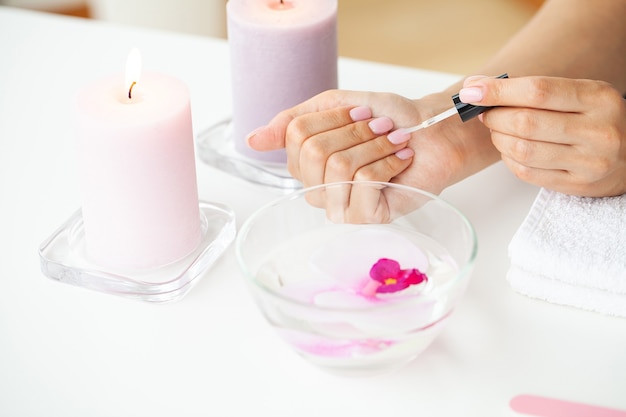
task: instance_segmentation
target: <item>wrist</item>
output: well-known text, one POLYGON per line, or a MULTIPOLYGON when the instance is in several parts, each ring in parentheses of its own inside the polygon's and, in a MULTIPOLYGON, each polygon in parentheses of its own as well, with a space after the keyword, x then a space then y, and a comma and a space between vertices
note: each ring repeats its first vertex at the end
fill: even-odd
MULTIPOLYGON (((435 142, 445 140, 450 144, 447 163, 456 168, 449 171, 449 178, 443 179, 448 186, 455 183, 475 173, 500 160, 500 154, 491 141, 491 132, 476 118, 464 123, 458 115, 454 115, 420 132, 418 137, 429 137, 435 142)), ((420 110, 421 119, 416 122, 419 123, 450 108, 453 104, 452 96, 458 91, 458 86, 452 86, 446 90, 425 96, 420 99, 414 101, 420 110)))

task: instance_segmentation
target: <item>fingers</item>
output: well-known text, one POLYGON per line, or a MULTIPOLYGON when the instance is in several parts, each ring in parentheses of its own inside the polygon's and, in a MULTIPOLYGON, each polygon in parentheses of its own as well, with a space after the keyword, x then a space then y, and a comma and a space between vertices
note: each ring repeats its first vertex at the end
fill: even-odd
POLYGON ((501 151, 502 159, 511 171, 519 178, 529 183, 566 193, 584 196, 600 196, 622 194, 626 189, 626 185, 624 181, 626 177, 626 155, 621 150, 620 140, 615 137, 605 148, 599 140, 594 142, 594 136, 590 137, 588 146, 584 145, 569 145, 528 140, 497 133, 492 133, 492 140, 496 147, 501 151))
POLYGON ((491 110, 483 118, 484 124, 491 129, 491 140, 503 157, 531 168, 536 168, 562 170, 589 170, 589 165, 594 158, 593 154, 603 152, 613 152, 609 145, 601 145, 602 140, 596 127, 584 113, 566 113, 551 111, 524 109, 495 108, 491 110))
POLYGON ((289 109, 282 111, 273 118, 268 125, 260 127, 249 133, 246 139, 248 146, 258 151, 265 151, 281 149, 285 147, 286 130, 291 121, 300 115, 316 111, 314 108, 309 109, 313 102, 309 100, 289 109))
POLYGON ((390 211, 387 200, 383 192, 383 186, 377 187, 373 186, 354 184, 351 188, 350 196, 348 204, 344 214, 344 221, 348 223, 360 224, 365 223, 387 223, 390 219, 390 211))
POLYGON ((522 138, 501 132, 492 131, 492 141, 496 148, 500 151, 502 159, 512 161, 530 168, 566 170, 571 169, 578 162, 572 159, 577 159, 575 153, 575 148, 570 145, 546 142, 522 138))
POLYGON ((625 191, 626 155, 624 148, 626 141, 626 106, 621 93, 608 83, 600 81, 537 76, 507 79, 499 79, 477 76, 465 80, 464 87, 459 94, 461 100, 475 105, 496 106, 480 116, 481 121, 490 129, 493 144, 500 151, 502 159, 516 176, 527 182, 562 192, 587 196, 599 196, 616 195, 625 191))
POLYGON ((537 168, 527 166, 507 157, 503 157, 503 161, 512 172, 520 179, 526 182, 540 187, 544 187, 567 194, 592 197, 614 195, 623 193, 623 188, 613 187, 607 188, 599 182, 593 181, 592 183, 586 175, 579 176, 580 172, 564 170, 537 168))
MULTIPOLYGON (((336 147, 324 154, 325 164, 314 164, 310 163, 313 159, 307 151, 314 146, 316 142, 311 142, 309 147, 304 148, 301 156, 304 162, 302 174, 304 182, 317 183, 323 183, 354 180, 387 181, 404 170, 410 164, 413 153, 412 149, 407 147, 407 143, 393 144, 383 135, 379 136, 375 136, 359 143, 357 138, 351 146, 338 149, 336 147)), ((319 149, 311 152, 319 156, 319 149)))
POLYGON ((511 107, 498 107, 489 110, 480 117, 484 125, 491 129, 492 133, 497 132, 501 134, 531 140, 552 143, 575 145, 581 141, 581 132, 589 129, 584 114, 579 113, 511 107))
MULTIPOLYGON (((370 94, 354 97, 358 93, 344 92, 340 94, 331 91, 321 94, 306 102, 280 113, 266 126, 258 129, 247 137, 249 146, 257 150, 268 150, 285 147, 287 152, 287 167, 290 173, 307 187, 325 183, 348 181, 353 179, 387 181, 400 173, 410 165, 414 155, 413 150, 407 146, 408 140, 391 142, 386 136, 395 126, 389 117, 372 118, 372 111, 369 107, 355 107, 346 103, 350 102, 367 104, 370 94)), ((335 187, 306 195, 310 204, 326 208, 330 218, 370 218, 379 208, 377 193, 352 193, 352 187, 335 187)), ((376 103, 384 103, 378 110, 383 112, 388 104, 393 111, 398 100, 404 106, 411 106, 411 101, 401 101, 398 97, 385 95, 376 103)))
MULTIPOLYGON (((372 187, 366 186, 362 187, 346 187, 327 190, 326 194, 318 197, 323 197, 330 219, 339 217, 337 213, 342 213, 340 217, 352 223, 374 222, 388 217, 389 210, 379 192, 372 187)), ((395 153, 362 166, 355 171, 351 178, 333 177, 329 173, 327 183, 350 180, 359 181, 370 181, 387 182, 409 167, 414 154, 413 150, 407 147, 395 153)))
POLYGON ((285 147, 286 134, 288 125, 297 117, 339 107, 345 107, 351 92, 344 92, 341 94, 335 90, 329 90, 297 105, 281 112, 277 115, 265 126, 260 127, 249 134, 246 139, 248 145, 253 149, 260 151, 264 151, 280 149, 285 147))
POLYGON ((552 110, 564 112, 577 112, 582 111, 590 105, 589 100, 593 99, 592 93, 581 96, 578 92, 581 88, 587 90, 600 87, 596 83, 588 80, 575 80, 564 78, 536 76, 504 79, 499 79, 487 77, 476 76, 465 79, 464 86, 459 92, 459 97, 462 102, 484 106, 496 106, 519 107, 552 110))
MULTIPOLYGON (((302 116, 302 125, 293 127, 303 131, 297 134, 289 128, 287 146, 290 172, 298 177, 306 188, 317 184, 356 180, 387 181, 409 167, 414 154, 413 150, 407 147, 407 143, 395 144, 388 139, 386 134, 393 128, 393 122, 385 117, 370 120, 354 122, 336 129, 325 131, 311 137, 307 137, 311 129, 301 127, 308 125, 307 116, 302 116)), ((319 206, 325 206, 329 213, 334 213, 334 218, 339 213, 343 215, 355 210, 370 209, 369 205, 355 206, 350 187, 336 187, 315 195, 310 202, 319 206)), ((317 119, 319 115, 310 117, 317 119)), ((297 118, 292 124, 296 125, 297 118)))
POLYGON ((543 77, 531 77, 553 82, 564 90, 563 94, 578 97, 575 101, 580 104, 585 104, 577 111, 556 110, 528 107, 498 107, 490 110, 481 116, 482 121, 491 130, 492 142, 501 153, 502 157, 530 168, 562 170, 576 172, 581 176, 591 172, 603 172, 596 165, 602 165, 618 154, 622 139, 624 103, 619 93, 604 82, 585 80, 571 80, 543 77))
MULTIPOLYGON (((410 165, 414 154, 412 149, 407 147, 407 142, 393 144, 386 136, 395 126, 388 117, 360 120, 371 116, 371 111, 361 107, 353 108, 343 107, 300 116, 291 121, 286 130, 286 144, 289 171, 307 187, 325 183, 332 183, 355 180, 388 181, 403 171, 410 165)), ((306 196, 310 204, 326 208, 328 216, 331 220, 369 218, 378 210, 378 198, 370 191, 366 197, 348 185, 326 189, 306 196)))
POLYGON ((532 168, 526 165, 520 163, 513 159, 503 155, 502 160, 509 169, 512 172, 520 179, 530 184, 542 187, 546 184, 552 184, 556 187, 561 187, 569 181, 569 173, 565 170, 559 170, 540 168, 532 168))
MULTIPOLYGON (((386 134, 393 129, 393 122, 388 117, 360 120, 371 116, 371 112, 368 108, 358 107, 354 108, 344 107, 299 116, 290 122, 286 130, 286 145, 289 172, 306 186, 311 186, 323 183, 352 180, 356 172, 363 167, 378 160, 395 154, 407 146, 406 142, 395 144, 386 138, 386 134)), ((396 160, 403 161, 410 159, 409 150, 399 154, 396 160)), ((385 178, 391 173, 388 169, 378 175, 385 178)), ((386 166, 396 166, 392 163, 386 166)), ((409 162, 400 164, 405 166, 409 162)), ((391 172, 392 176, 398 172, 391 172)))
MULTIPOLYGON (((358 107, 352 109, 345 107, 313 113, 306 114, 293 119, 286 128, 285 138, 285 146, 287 151, 288 169, 293 176, 301 180, 316 184, 323 180, 323 176, 313 176, 308 172, 303 173, 302 169, 316 170, 323 169, 329 156, 338 151, 351 147, 375 137, 375 133, 370 129, 366 120, 371 117, 371 111, 367 108, 358 107)), ((373 127, 383 133, 394 125, 389 118, 372 120, 373 127)))

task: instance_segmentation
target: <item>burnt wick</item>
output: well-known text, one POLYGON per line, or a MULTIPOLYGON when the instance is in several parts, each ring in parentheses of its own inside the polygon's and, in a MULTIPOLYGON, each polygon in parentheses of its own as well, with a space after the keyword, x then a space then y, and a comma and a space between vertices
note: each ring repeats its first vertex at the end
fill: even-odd
POLYGON ((133 88, 136 84, 137 83, 133 81, 131 85, 130 86, 128 93, 128 98, 131 99, 132 99, 132 90, 133 88))

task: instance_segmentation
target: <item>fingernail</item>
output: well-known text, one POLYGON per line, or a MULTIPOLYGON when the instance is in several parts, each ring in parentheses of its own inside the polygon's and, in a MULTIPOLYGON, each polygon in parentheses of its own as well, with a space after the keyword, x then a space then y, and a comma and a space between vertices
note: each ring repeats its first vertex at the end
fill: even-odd
POLYGON ((255 136, 264 129, 265 129, 266 126, 262 126, 255 129, 249 133, 248 134, 245 138, 245 142, 249 147, 251 146, 251 142, 253 141, 255 136))
POLYGON ((366 120, 372 117, 372 113, 370 107, 361 106, 360 107, 356 107, 352 109, 351 109, 349 113, 351 118, 354 122, 366 120))
POLYGON ((389 131, 393 128, 393 122, 387 117, 379 117, 369 122, 368 125, 374 134, 381 134, 385 133, 389 131))
POLYGON ((483 93, 481 89, 476 87, 469 87, 463 88, 459 91, 459 97, 462 102, 467 103, 471 103, 480 102, 483 98, 483 93))
POLYGON ((410 133, 406 133, 404 129, 397 129, 389 134, 387 137, 389 141, 393 144, 400 144, 405 142, 409 140, 410 138, 410 133))
POLYGON ((406 160, 412 158, 414 155, 414 151, 410 148, 407 147, 402 149, 395 153, 395 154, 398 158, 402 160, 406 160))
POLYGON ((247 140, 254 136, 261 130, 265 128, 265 126, 260 126, 247 134, 245 138, 247 140))

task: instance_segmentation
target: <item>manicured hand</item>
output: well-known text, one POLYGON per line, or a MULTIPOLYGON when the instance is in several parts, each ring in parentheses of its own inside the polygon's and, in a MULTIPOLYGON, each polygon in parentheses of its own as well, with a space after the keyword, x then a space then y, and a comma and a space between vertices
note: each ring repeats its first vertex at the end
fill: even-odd
MULTIPOLYGON (((351 180, 365 180, 388 181, 408 167, 413 153, 406 140, 398 144, 391 143, 385 136, 394 128, 394 122, 384 114, 398 113, 390 102, 385 109, 376 109, 377 118, 373 116, 372 108, 367 106, 369 93, 330 91, 320 94, 312 99, 279 114, 266 127, 256 130, 248 139, 249 146, 257 150, 270 150, 285 147, 287 152, 289 172, 307 187, 324 183, 351 180)), ((403 101, 399 96, 394 96, 390 101, 403 101)))
MULTIPOLYGON (((464 124, 453 119, 419 132, 407 134, 395 128, 412 126, 452 105, 451 93, 440 93, 415 101, 395 94, 333 90, 321 94, 301 104, 280 113, 265 127, 258 129, 249 136, 248 143, 253 148, 260 151, 287 148, 289 172, 307 187, 324 183, 348 180, 367 180, 399 183, 438 193, 451 184, 483 168, 497 159, 497 151, 485 136, 486 130, 478 121, 464 124), (476 135, 476 129, 480 130, 483 135, 476 135)), ((344 192, 329 196, 320 192, 311 203, 327 207, 343 207, 346 215, 354 219, 366 219, 370 221, 383 221, 410 208, 410 203, 385 194, 360 196, 344 192)))

